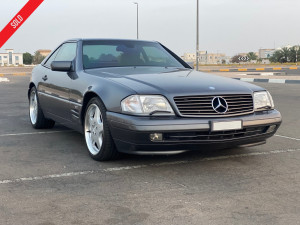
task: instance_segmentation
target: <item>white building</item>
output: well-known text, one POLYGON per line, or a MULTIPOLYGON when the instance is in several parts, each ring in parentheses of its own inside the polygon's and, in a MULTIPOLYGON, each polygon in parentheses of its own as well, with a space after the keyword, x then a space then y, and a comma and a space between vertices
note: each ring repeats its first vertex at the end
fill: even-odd
POLYGON ((6 66, 13 65, 17 66, 19 65, 23 65, 23 54, 21 53, 14 53, 14 50, 12 49, 5 49, 6 53, 0 53, 0 66, 6 66))
POLYGON ((181 57, 184 61, 189 62, 195 62, 196 60, 196 53, 183 53, 185 54, 181 57))
POLYGON ((274 54, 275 50, 276 49, 259 49, 259 58, 264 59, 268 59, 274 54))
MULTIPOLYGON (((227 56, 223 53, 207 53, 207 51, 199 51, 199 64, 228 64, 230 61, 230 57, 227 56)), ((184 54, 181 58, 186 62, 192 62, 196 63, 196 53, 184 53, 184 54)))
POLYGON ((202 64, 224 64, 229 63, 229 58, 223 53, 207 53, 207 51, 199 51, 199 63, 202 64))

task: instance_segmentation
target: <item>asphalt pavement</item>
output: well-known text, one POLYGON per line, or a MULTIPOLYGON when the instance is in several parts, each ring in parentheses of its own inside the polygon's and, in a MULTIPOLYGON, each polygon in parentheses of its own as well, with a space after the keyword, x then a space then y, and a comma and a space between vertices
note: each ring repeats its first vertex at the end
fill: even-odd
POLYGON ((258 84, 269 90, 273 96, 276 107, 282 113, 283 123, 275 136, 268 140, 267 144, 250 148, 237 148, 222 150, 207 149, 170 156, 145 156, 123 155, 119 160, 108 162, 96 162, 90 158, 86 149, 83 135, 57 124, 52 130, 35 130, 31 127, 28 116, 27 88, 29 81, 29 75, 20 76, 4 75, 0 79, 0 224, 22 225, 27 224, 52 225, 63 224, 183 224, 238 224, 300 224, 300 103, 300 84, 276 84, 262 83, 258 84))

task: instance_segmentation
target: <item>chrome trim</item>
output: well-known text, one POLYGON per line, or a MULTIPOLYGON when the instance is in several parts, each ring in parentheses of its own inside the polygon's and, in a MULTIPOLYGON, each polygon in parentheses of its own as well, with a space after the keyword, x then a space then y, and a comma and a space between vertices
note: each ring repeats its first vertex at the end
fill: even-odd
POLYGON ((76 102, 70 101, 69 101, 71 104, 82 107, 82 104, 76 102))
POLYGON ((281 117, 276 117, 278 118, 263 119, 257 120, 243 121, 243 125, 244 127, 247 126, 264 125, 267 124, 271 124, 278 123, 282 121, 281 117))
POLYGON ((141 155, 170 155, 182 153, 189 151, 187 150, 177 150, 173 151, 131 151, 130 154, 141 155))
POLYGON ((38 91, 38 94, 41 95, 47 96, 58 100, 61 101, 68 103, 69 103, 82 107, 82 104, 68 100, 68 99, 61 98, 56 96, 54 96, 50 94, 38 91))
MULTIPOLYGON (((175 96, 173 99, 176 108, 179 115, 179 116, 189 118, 215 118, 232 117, 236 116, 245 115, 251 114, 255 112, 254 109, 254 103, 253 94, 226 94, 222 95, 201 95, 181 96, 175 96), (182 114, 178 106, 178 104, 182 104, 177 102, 175 101, 178 100, 176 101, 181 100, 177 98, 195 98, 195 100, 201 100, 201 98, 206 98, 211 97, 213 102, 215 97, 221 97, 223 98, 225 99, 228 106, 228 107, 230 111, 230 104, 227 102, 229 101, 227 98, 227 100, 224 98, 228 97, 239 97, 237 96, 244 97, 251 97, 252 99, 252 110, 250 111, 238 113, 233 113, 231 114, 227 112, 222 114, 222 113, 215 112, 215 114, 211 114, 207 115, 203 114, 195 115, 188 115, 182 114)), ((206 100, 207 102, 210 100, 206 100)), ((213 107, 212 110, 214 110, 213 107)), ((242 101, 244 100, 239 100, 242 101)))

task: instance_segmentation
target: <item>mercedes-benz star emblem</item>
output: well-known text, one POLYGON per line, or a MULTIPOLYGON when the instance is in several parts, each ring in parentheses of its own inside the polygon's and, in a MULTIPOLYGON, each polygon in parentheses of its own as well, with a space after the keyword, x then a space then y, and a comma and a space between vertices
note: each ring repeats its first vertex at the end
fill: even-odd
POLYGON ((228 110, 228 105, 225 99, 221 97, 214 97, 212 101, 212 106, 214 110, 218 113, 223 113, 223 114, 227 112, 228 110))

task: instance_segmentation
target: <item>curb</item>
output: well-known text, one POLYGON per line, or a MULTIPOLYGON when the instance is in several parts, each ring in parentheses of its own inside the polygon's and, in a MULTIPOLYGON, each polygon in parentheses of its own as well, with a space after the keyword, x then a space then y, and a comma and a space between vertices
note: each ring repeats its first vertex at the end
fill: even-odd
POLYGON ((286 73, 284 72, 264 72, 260 73, 252 73, 238 74, 240 75, 253 76, 251 75, 258 76, 286 76, 286 73))
POLYGON ((207 69, 199 69, 199 71, 206 72, 244 72, 248 71, 248 72, 265 71, 269 72, 274 71, 279 71, 296 70, 300 70, 300 67, 296 67, 297 66, 293 67, 283 67, 285 68, 280 67, 262 68, 237 68, 229 69, 225 68, 221 69, 211 69, 213 70, 207 69))
POLYGON ((4 77, 5 78, 0 77, 0 83, 3 82, 9 82, 10 80, 9 79, 4 77))
POLYGON ((1 72, 0 77, 7 76, 24 76, 31 75, 31 73, 27 73, 23 72, 24 73, 8 73, 4 74, 6 73, 2 73, 1 72))
POLYGON ((286 84, 300 84, 300 80, 295 80, 279 79, 265 79, 249 78, 231 78, 234 79, 247 82, 260 82, 269 83, 286 84))

